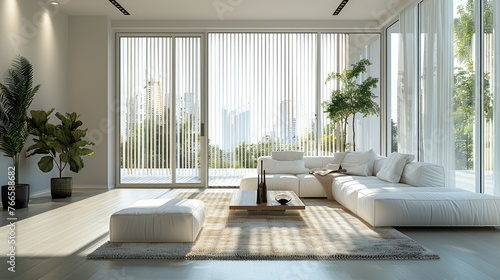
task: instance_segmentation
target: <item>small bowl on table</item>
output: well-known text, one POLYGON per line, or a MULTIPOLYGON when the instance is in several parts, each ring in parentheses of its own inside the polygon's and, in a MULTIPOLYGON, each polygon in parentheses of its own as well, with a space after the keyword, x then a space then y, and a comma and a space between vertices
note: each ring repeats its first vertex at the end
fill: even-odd
POLYGON ((290 195, 283 193, 279 194, 278 193, 275 197, 275 200, 282 205, 288 205, 286 204, 292 200, 292 197, 290 195))

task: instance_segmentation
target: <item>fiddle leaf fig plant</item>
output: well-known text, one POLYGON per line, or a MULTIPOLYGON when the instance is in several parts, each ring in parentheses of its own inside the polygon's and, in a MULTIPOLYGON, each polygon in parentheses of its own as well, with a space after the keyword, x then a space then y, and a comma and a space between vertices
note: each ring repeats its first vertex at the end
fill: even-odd
POLYGON ((59 172, 59 176, 61 179, 63 170, 69 166, 70 171, 77 173, 84 168, 83 156, 90 156, 94 154, 93 150, 89 148, 93 143, 84 139, 88 129, 80 129, 83 123, 79 119, 80 116, 74 112, 62 114, 58 112, 54 115, 60 120, 60 124, 54 125, 49 122, 50 116, 55 109, 46 111, 42 110, 34 110, 30 111, 31 116, 28 120, 28 125, 29 133, 34 136, 34 144, 28 148, 28 152, 31 152, 28 157, 39 154, 43 155, 38 164, 40 170, 46 173, 51 171, 55 164, 59 172))

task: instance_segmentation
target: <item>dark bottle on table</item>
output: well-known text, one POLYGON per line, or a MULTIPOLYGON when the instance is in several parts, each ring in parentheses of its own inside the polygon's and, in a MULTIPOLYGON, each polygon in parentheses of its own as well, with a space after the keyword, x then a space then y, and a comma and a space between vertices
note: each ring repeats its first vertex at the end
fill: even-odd
POLYGON ((263 203, 267 203, 267 189, 265 175, 265 169, 263 172, 262 178, 263 176, 262 191, 262 201, 263 203))
POLYGON ((260 174, 258 174, 258 181, 256 195, 256 204, 261 204, 261 194, 262 190, 261 192, 262 187, 260 181, 260 174))

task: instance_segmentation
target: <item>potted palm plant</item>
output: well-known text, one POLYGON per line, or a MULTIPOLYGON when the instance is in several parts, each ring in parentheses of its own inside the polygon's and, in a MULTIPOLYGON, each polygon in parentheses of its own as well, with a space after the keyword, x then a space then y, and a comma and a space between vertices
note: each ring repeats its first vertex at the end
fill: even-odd
MULTIPOLYGON (((40 85, 33 86, 33 68, 29 60, 21 56, 19 56, 13 60, 12 68, 8 69, 4 82, 0 84, 0 150, 8 157, 12 158, 12 169, 14 176, 15 203, 14 208, 24 208, 28 206, 30 188, 28 184, 19 184, 19 166, 20 156, 29 135, 27 127, 27 113, 36 93, 39 89, 40 85)), ((2 194, 3 209, 7 209, 8 201, 9 185, 4 185, 1 190, 2 194)))
POLYGON ((28 152, 32 151, 28 157, 38 154, 43 155, 38 163, 39 169, 46 173, 51 171, 55 165, 57 166, 59 177, 51 178, 51 192, 52 198, 63 198, 72 196, 72 177, 63 177, 63 171, 69 166, 70 171, 77 173, 84 168, 83 156, 91 156, 94 152, 89 148, 93 143, 84 139, 88 129, 80 129, 82 123, 79 119, 80 116, 74 112, 62 114, 58 112, 54 115, 60 120, 60 124, 55 125, 48 122, 54 109, 48 111, 40 110, 34 110, 30 111, 31 116, 28 120, 28 125, 29 133, 34 136, 34 144, 28 148, 28 152))

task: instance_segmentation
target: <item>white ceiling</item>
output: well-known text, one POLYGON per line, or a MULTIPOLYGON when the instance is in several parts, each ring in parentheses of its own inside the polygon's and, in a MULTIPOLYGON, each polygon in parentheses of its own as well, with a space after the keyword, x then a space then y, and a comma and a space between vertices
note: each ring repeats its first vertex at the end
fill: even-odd
POLYGON ((125 16, 107 0, 59 0, 61 9, 66 15, 89 16, 107 16, 113 20, 374 20, 383 21, 413 0, 350 0, 338 16, 331 16, 342 0, 117 0, 131 15, 125 16))

